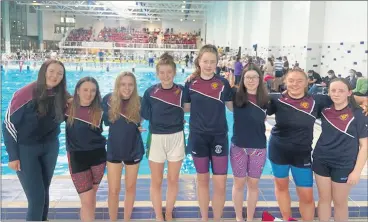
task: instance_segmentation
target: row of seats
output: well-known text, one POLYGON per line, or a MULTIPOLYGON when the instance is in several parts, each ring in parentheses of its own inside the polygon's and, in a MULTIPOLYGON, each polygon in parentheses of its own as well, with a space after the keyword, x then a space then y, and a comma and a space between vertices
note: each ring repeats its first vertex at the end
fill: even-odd
POLYGON ((69 34, 66 40, 67 41, 90 41, 90 39, 92 35, 92 28, 88 29, 81 28, 77 29, 73 29, 69 34))
POLYGON ((166 32, 164 36, 160 30, 156 31, 151 31, 151 32, 146 29, 142 30, 143 31, 133 29, 129 30, 124 27, 114 28, 109 28, 105 27, 101 31, 97 37, 92 40, 97 41, 113 42, 122 43, 158 43, 159 40, 163 44, 196 44, 196 35, 192 34, 170 34, 166 32))

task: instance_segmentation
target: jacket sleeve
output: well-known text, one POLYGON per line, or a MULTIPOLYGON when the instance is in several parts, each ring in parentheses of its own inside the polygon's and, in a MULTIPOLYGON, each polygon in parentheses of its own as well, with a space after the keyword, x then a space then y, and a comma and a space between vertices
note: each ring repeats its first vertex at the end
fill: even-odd
POLYGON ((105 126, 109 126, 110 124, 109 117, 109 113, 108 115, 109 110, 108 101, 110 97, 109 94, 107 95, 102 99, 102 103, 101 106, 103 111, 102 120, 103 121, 105 126))
POLYGON ((24 111, 27 107, 24 105, 20 107, 17 107, 17 98, 15 94, 9 104, 9 105, 5 115, 4 121, 2 125, 2 129, 3 133, 4 141, 9 158, 9 162, 12 161, 19 160, 19 154, 18 139, 17 141, 18 135, 18 128, 23 116, 24 111))
POLYGON ((141 116, 146 120, 150 120, 151 114, 151 108, 150 99, 149 90, 146 90, 142 99, 141 104, 141 116))

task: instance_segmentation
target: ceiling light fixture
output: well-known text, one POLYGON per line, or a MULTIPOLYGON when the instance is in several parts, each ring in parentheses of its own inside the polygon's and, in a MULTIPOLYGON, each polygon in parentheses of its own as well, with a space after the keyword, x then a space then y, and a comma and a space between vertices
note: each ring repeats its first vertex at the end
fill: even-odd
POLYGON ((46 8, 50 7, 48 6, 47 4, 46 8))
POLYGON ((193 19, 193 22, 195 22, 195 19, 193 19))
POLYGON ((183 19, 180 19, 180 21, 183 21, 183 19))

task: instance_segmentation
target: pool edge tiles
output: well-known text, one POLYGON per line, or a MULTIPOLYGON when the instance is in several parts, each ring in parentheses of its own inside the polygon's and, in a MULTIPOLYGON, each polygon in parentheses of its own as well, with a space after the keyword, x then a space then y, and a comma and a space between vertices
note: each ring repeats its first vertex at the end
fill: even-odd
MULTIPOLYGON (((51 201, 49 219, 78 219, 80 203, 72 183, 67 176, 61 176, 63 179, 55 179, 60 183, 56 183, 51 187, 50 196, 51 201), (60 195, 67 196, 68 194, 73 196, 72 200, 67 198, 60 197, 60 195)), ((195 175, 189 175, 179 180, 180 186, 184 185, 185 189, 180 189, 174 215, 176 218, 187 219, 195 219, 200 216, 199 209, 195 194, 195 175), (185 200, 179 200, 180 193, 192 197, 185 200)), ((12 184, 12 190, 17 190, 18 200, 9 198, 5 195, 2 202, 2 214, 1 216, 3 220, 14 219, 24 219, 27 205, 25 197, 18 182, 11 179, 3 179, 3 188, 12 184)), ((148 179, 144 179, 140 178, 137 182, 137 199, 133 214, 133 219, 154 219, 154 215, 151 202, 149 200, 149 186, 148 179), (138 196, 145 197, 138 200, 138 196)), ((276 200, 266 199, 267 193, 273 193, 273 179, 262 179, 260 182, 260 196, 255 215, 256 218, 260 218, 263 211, 266 210, 279 217, 280 214, 276 200)), ((352 189, 349 204, 349 214, 351 218, 367 217, 368 211, 368 202, 364 201, 354 200, 354 197, 363 192, 367 193, 366 189, 367 179, 362 179, 361 182, 352 189)), ((98 195, 104 198, 98 198, 96 214, 96 219, 108 219, 107 199, 107 181, 103 180, 98 195)), ((233 204, 229 195, 231 196, 231 187, 232 179, 229 177, 226 191, 227 201, 225 202, 224 215, 224 219, 233 219, 235 215, 233 208, 233 204)), ((290 192, 293 201, 291 205, 294 218, 299 218, 300 216, 298 208, 298 204, 295 200, 295 186, 292 182, 290 185, 290 192)), ((123 210, 121 207, 119 213, 119 218, 123 218, 123 210)), ((120 201, 119 205, 122 207, 124 202, 120 201)), ((162 185, 166 185, 165 179, 162 185)), ((162 205, 165 206, 165 200, 162 205)), ((213 215, 210 211, 210 217, 213 215)), ((60 178, 60 176, 56 176, 56 178, 60 178)), ((122 195, 120 200, 123 200, 122 195)), ((244 204, 246 208, 246 202, 244 204)))
MULTIPOLYGON (((186 219, 196 219, 200 217, 200 212, 196 201, 192 201, 184 203, 178 201, 173 213, 175 218, 186 219), (191 205, 189 206, 179 206, 181 205, 191 205)), ((71 206, 69 207, 60 208, 58 207, 50 208, 48 219, 79 219, 79 206, 71 206)), ((148 201, 144 201, 146 206, 135 206, 132 215, 132 219, 154 219, 155 215, 152 207, 147 205, 152 203, 148 201)), ((2 208, 1 211, 2 212, 1 216, 2 220, 24 219, 26 214, 26 208, 2 208)), ((269 206, 265 201, 260 201, 256 209, 255 218, 261 218, 262 212, 267 211, 277 217, 282 217, 277 206, 269 206)), ((349 201, 349 218, 367 218, 367 207, 356 207, 354 203, 352 207, 349 201)), ((226 201, 223 216, 224 219, 235 219, 235 214, 231 201, 226 201)), ((107 207, 98 205, 95 214, 96 219, 109 219, 107 207)), ((298 208, 297 203, 292 202, 292 216, 296 218, 300 218, 300 214, 298 208)), ((123 208, 119 207, 118 219, 123 219, 123 208)), ((213 213, 211 206, 209 209, 209 217, 213 218, 213 213)), ((246 212, 246 206, 243 207, 243 212, 246 212)), ((123 207, 123 201, 118 204, 123 207)))

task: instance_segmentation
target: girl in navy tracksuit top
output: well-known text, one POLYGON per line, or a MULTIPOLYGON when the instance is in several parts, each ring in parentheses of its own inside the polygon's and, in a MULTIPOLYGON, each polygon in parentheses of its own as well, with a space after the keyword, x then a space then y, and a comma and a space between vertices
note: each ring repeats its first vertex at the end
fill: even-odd
POLYGON ((103 98, 103 109, 104 113, 103 117, 105 125, 109 126, 109 133, 107 143, 107 158, 108 180, 109 188, 108 203, 110 220, 117 220, 118 208, 122 169, 125 164, 125 190, 124 213, 124 220, 129 220, 132 212, 135 198, 136 186, 139 164, 143 157, 144 153, 144 147, 140 131, 140 98, 137 92, 137 86, 135 76, 129 72, 124 72, 116 78, 114 91, 103 98))
POLYGON ((106 149, 105 151, 106 140, 102 133, 102 118, 101 97, 97 81, 91 77, 84 77, 78 81, 75 90, 73 102, 68 107, 66 114, 67 118, 66 131, 66 147, 68 154, 69 169, 73 182, 81 200, 81 207, 80 216, 82 221, 94 221, 96 201, 96 192, 104 174, 106 163, 106 149), (94 200, 93 203, 89 201, 94 200))
POLYGON ((368 138, 368 117, 363 115, 361 107, 359 108, 353 98, 352 89, 348 81, 344 79, 337 78, 331 81, 329 88, 329 94, 333 102, 332 106, 323 109, 321 114, 322 132, 313 153, 313 169, 315 176, 319 193, 318 215, 320 221, 329 221, 331 216, 331 201, 333 200, 335 210, 334 217, 335 221, 348 221, 348 197, 351 186, 357 184, 360 178, 361 172, 367 160, 368 138))
POLYGON ((157 75, 161 82, 150 87, 145 92, 142 101, 142 105, 141 114, 144 119, 149 120, 150 136, 147 145, 148 151, 147 151, 150 164, 151 174, 151 182, 150 193, 151 199, 156 215, 156 220, 164 220, 162 212, 162 195, 161 188, 163 177, 163 172, 166 159, 168 162, 168 178, 172 178, 168 182, 167 188, 166 207, 166 219, 171 220, 174 206, 178 190, 178 183, 181 166, 185 155, 184 122, 184 113, 182 101, 183 87, 174 83, 174 79, 176 72, 176 65, 172 56, 166 53, 160 57, 156 67, 157 75))
POLYGON ((26 219, 33 221, 47 220, 49 201, 49 188, 56 164, 59 148, 59 143, 58 136, 60 132, 60 125, 64 120, 64 116, 67 100, 69 96, 66 90, 66 83, 65 70, 64 66, 61 62, 53 60, 48 60, 42 64, 39 71, 37 81, 25 86, 14 93, 9 105, 2 128, 3 130, 4 141, 9 157, 9 167, 16 171, 28 201, 28 209, 26 219))

